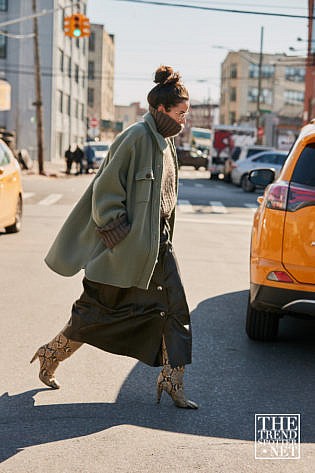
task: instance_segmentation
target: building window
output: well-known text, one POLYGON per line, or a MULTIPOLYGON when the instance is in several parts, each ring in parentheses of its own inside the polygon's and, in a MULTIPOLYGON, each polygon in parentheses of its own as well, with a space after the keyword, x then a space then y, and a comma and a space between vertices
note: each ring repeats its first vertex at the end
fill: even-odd
POLYGON ((71 102, 70 95, 65 96, 67 97, 67 115, 70 116, 71 114, 71 102))
POLYGON ((235 87, 231 87, 230 90, 230 100, 231 102, 235 102, 236 100, 236 89, 235 87))
POLYGON ((289 90, 285 90, 284 92, 285 104, 290 105, 295 105, 300 104, 304 102, 304 93, 303 91, 289 90))
POLYGON ((79 50, 80 46, 80 39, 78 38, 76 38, 76 46, 79 50))
POLYGON ((236 79, 237 77, 237 64, 231 64, 230 69, 230 78, 232 79, 236 79))
POLYGON ((85 38, 83 38, 83 50, 82 48, 83 52, 83 55, 87 54, 86 53, 86 49, 87 39, 85 38))
POLYGON ((63 133, 59 132, 57 134, 57 140, 58 152, 60 157, 63 157, 64 152, 63 139, 63 133))
MULTIPOLYGON (((260 102, 266 104, 271 105, 272 103, 272 90, 270 89, 262 89, 261 92, 260 98, 260 102)), ((258 92, 258 88, 250 88, 248 91, 248 101, 251 102, 257 102, 258 92)))
POLYGON ((74 114, 75 118, 78 118, 79 116, 79 101, 76 99, 75 98, 73 102, 74 104, 74 114))
POLYGON ((81 105, 81 119, 84 123, 85 121, 85 110, 83 102, 81 105))
POLYGON ((59 49, 59 57, 60 71, 64 72, 64 54, 63 50, 59 49))
POLYGON ((85 86, 85 73, 83 70, 82 75, 82 87, 84 90, 85 86))
POLYGON ((235 124, 236 120, 236 112, 232 111, 233 112, 229 112, 229 124, 233 124, 231 125, 235 124))
POLYGON ((7 38, 5 36, 1 35, 0 36, 0 59, 5 59, 7 56, 7 38))
POLYGON ((72 63, 71 57, 69 57, 68 60, 68 77, 72 78, 71 77, 72 63))
POLYGON ((92 31, 89 38, 89 51, 95 51, 95 32, 92 31))
POLYGON ((8 0, 0 0, 0 11, 8 11, 8 0))
POLYGON ((64 21, 66 14, 65 16, 65 12, 63 8, 61 11, 61 17, 60 15, 61 21, 61 28, 63 32, 64 30, 64 21))
POLYGON ((298 82, 304 82, 305 78, 305 70, 304 68, 294 67, 286 67, 285 70, 285 79, 289 81, 298 82))
POLYGON ((60 113, 63 113, 63 92, 59 90, 58 93, 58 109, 60 113))
POLYGON ((94 61, 89 61, 88 64, 88 79, 94 79, 95 75, 95 65, 94 61))
POLYGON ((76 63, 75 66, 75 82, 79 83, 79 67, 76 63))
POLYGON ((94 89, 90 88, 88 88, 88 105, 91 107, 95 106, 94 105, 94 89))
MULTIPOLYGON (((270 78, 274 76, 275 65, 263 64, 261 70, 261 77, 264 78, 270 78)), ((249 66, 249 78, 258 78, 259 76, 259 66, 256 64, 251 63, 249 66)))

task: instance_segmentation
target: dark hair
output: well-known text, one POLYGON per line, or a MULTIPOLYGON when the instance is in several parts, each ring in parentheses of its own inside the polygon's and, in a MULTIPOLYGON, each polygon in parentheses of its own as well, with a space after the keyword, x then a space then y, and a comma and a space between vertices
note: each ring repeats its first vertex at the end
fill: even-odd
POLYGON ((187 89, 180 80, 181 78, 178 72, 174 72, 173 68, 169 66, 160 66, 156 71, 154 81, 157 85, 150 91, 147 97, 148 102, 156 110, 161 103, 165 107, 166 111, 169 111, 171 107, 175 106, 184 101, 189 99, 189 95, 187 89))

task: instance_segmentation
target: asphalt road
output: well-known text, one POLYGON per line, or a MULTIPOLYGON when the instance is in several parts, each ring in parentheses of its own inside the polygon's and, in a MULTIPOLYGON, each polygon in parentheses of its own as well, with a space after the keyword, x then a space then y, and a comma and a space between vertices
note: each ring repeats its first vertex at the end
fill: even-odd
POLYGON ((248 285, 248 261, 251 223, 258 193, 246 194, 240 189, 224 183, 209 181, 207 173, 183 168, 180 173, 181 178, 175 237, 175 246, 192 316, 193 334, 193 363, 186 370, 186 388, 188 396, 200 404, 199 411, 188 411, 175 408, 165 393, 160 405, 155 405, 155 381, 159 371, 146 366, 132 359, 108 354, 89 346, 84 346, 58 368, 58 376, 62 389, 54 391, 42 385, 37 377, 38 365, 30 365, 29 361, 38 346, 49 340, 63 327, 69 316, 72 303, 81 293, 81 274, 71 278, 63 278, 51 272, 43 263, 43 259, 58 229, 92 177, 87 176, 52 178, 36 176, 24 176, 25 203, 23 228, 20 234, 10 235, 0 234, 1 269, 0 274, 1 299, 0 318, 2 341, 0 348, 0 446, 1 472, 98 473, 175 473, 313 472, 315 459, 315 419, 313 402, 315 387, 314 367, 315 357, 315 328, 313 322, 290 319, 281 321, 279 342, 273 343, 254 343, 246 337, 244 327, 248 285), (255 413, 297 413, 301 415, 301 460, 256 460, 254 456, 255 413))

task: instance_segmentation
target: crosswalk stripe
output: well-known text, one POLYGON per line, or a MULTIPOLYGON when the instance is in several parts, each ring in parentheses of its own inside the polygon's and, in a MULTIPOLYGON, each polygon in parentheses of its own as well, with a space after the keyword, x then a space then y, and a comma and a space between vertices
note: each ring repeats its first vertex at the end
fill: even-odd
POLYGON ((36 194, 32 192, 23 192, 23 200, 25 200, 29 198, 30 198, 36 194))
POLYGON ((192 205, 189 200, 180 200, 179 198, 178 203, 178 207, 180 211, 180 212, 185 213, 190 213, 194 212, 193 206, 192 205))
POLYGON ((43 205, 47 206, 55 204, 55 203, 61 199, 62 195, 63 194, 49 194, 47 197, 42 200, 38 202, 38 205, 43 205))
POLYGON ((215 213, 223 214, 224 213, 228 213, 228 211, 226 207, 221 203, 223 202, 215 201, 210 201, 209 203, 212 208, 212 212, 215 213))

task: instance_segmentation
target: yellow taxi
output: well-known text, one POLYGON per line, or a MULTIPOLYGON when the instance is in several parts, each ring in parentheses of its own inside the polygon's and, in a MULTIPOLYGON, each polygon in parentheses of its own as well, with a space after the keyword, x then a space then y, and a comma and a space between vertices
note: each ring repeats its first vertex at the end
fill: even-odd
POLYGON ((21 227, 22 207, 22 191, 20 167, 17 160, 14 158, 13 154, 6 144, 0 139, 0 228, 4 228, 7 233, 14 233, 20 231, 21 227))
POLYGON ((315 316, 315 118, 311 123, 302 128, 301 132, 290 152, 285 164, 277 180, 274 181, 275 171, 271 169, 253 170, 248 177, 254 185, 267 186, 263 196, 258 197, 259 206, 255 214, 252 230, 250 261, 250 290, 247 310, 246 329, 247 334, 251 339, 266 341, 275 339, 278 333, 279 319, 285 315, 293 315, 302 317, 315 316))

